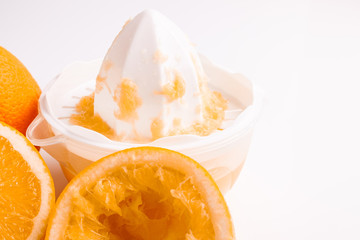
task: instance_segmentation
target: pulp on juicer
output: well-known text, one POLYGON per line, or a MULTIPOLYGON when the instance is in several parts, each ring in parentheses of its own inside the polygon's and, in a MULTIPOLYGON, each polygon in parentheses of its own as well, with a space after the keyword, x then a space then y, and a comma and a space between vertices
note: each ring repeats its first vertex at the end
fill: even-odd
POLYGON ((183 134, 191 134, 206 136, 219 129, 224 118, 224 112, 227 107, 227 102, 219 92, 211 91, 207 85, 207 78, 202 67, 198 54, 185 34, 173 23, 161 14, 153 10, 145 10, 139 14, 125 25, 113 42, 104 59, 96 81, 96 89, 92 95, 82 98, 76 108, 78 113, 73 115, 70 120, 73 124, 83 126, 101 133, 113 140, 136 142, 145 142, 157 139, 161 137, 183 134))

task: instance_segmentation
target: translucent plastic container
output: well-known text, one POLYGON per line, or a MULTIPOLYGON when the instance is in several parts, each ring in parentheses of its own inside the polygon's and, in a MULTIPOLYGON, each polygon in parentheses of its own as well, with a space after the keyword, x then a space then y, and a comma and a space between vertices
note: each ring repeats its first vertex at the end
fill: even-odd
POLYGON ((95 83, 96 76, 100 67, 101 60, 89 62, 78 62, 69 66, 50 83, 43 92, 39 101, 39 114, 30 125, 27 131, 27 136, 33 144, 42 148, 59 162, 65 176, 69 180, 91 163, 114 152, 128 148, 142 146, 158 146, 178 151, 189 156, 204 166, 214 178, 223 193, 227 192, 235 182, 244 164, 249 149, 253 128, 258 117, 261 106, 261 98, 248 80, 239 74, 230 73, 215 65, 205 58, 201 57, 205 72, 209 78, 209 84, 211 88, 218 90, 228 99, 234 111, 229 110, 227 114, 231 119, 224 122, 224 130, 217 131, 206 137, 187 135, 162 138, 147 144, 126 143, 112 141, 99 134, 83 128, 69 124, 68 119, 71 109, 81 97, 91 92, 91 88, 95 83), (236 110, 240 108, 244 111, 240 113, 236 110))

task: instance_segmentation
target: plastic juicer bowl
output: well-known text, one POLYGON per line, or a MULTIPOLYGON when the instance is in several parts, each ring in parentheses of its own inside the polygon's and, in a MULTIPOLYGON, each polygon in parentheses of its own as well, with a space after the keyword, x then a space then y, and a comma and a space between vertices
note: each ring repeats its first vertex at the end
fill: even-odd
POLYGON ((154 146, 166 148, 180 152, 191 157, 207 169, 217 183, 221 191, 225 193, 231 188, 238 176, 244 164, 249 149, 253 128, 258 117, 261 106, 261 99, 249 80, 239 74, 230 73, 212 63, 202 56, 201 60, 209 80, 209 87, 220 90, 224 97, 237 104, 233 106, 243 108, 242 112, 232 120, 224 130, 215 132, 208 136, 204 137, 192 135, 187 135, 162 138, 147 144, 128 143, 111 141, 99 134, 94 134, 80 127, 70 126, 66 117, 69 110, 68 105, 74 106, 80 97, 85 95, 84 90, 95 84, 95 79, 101 64, 100 60, 89 62, 78 62, 69 66, 50 83, 43 92, 39 101, 39 114, 30 125, 27 131, 27 137, 33 144, 42 148, 50 155, 59 162, 65 177, 69 180, 91 163, 114 152, 128 148, 142 146, 154 146))

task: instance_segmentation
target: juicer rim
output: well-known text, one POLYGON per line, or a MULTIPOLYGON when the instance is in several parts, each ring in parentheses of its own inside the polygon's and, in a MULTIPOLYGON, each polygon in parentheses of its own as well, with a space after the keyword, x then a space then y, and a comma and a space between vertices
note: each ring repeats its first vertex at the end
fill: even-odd
MULTIPOLYGON (((61 132, 58 143, 66 141, 66 138, 85 144, 89 146, 94 146, 109 150, 113 150, 120 149, 143 146, 158 146, 167 147, 176 150, 185 150, 199 154, 202 152, 208 152, 210 147, 211 150, 215 150, 232 143, 245 134, 255 125, 262 108, 262 92, 254 85, 252 89, 253 97, 253 103, 246 108, 236 119, 240 123, 228 128, 205 137, 193 135, 187 135, 195 138, 190 142, 180 144, 164 146, 160 144, 156 144, 156 140, 148 143, 130 143, 124 142, 104 143, 100 143, 93 140, 82 137, 75 133, 67 129, 56 119, 49 113, 49 107, 46 98, 46 91, 42 92, 39 102, 40 113, 47 123, 58 132, 61 132), (215 134, 219 137, 213 137, 215 134)), ((56 79, 50 82, 50 86, 56 79)), ((47 144, 52 146, 53 143, 47 144)))

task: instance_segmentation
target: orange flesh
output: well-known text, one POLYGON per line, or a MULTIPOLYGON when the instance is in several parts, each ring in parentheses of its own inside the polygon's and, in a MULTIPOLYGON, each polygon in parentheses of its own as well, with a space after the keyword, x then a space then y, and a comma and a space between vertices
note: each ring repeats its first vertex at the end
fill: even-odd
POLYGON ((162 87, 162 91, 161 94, 165 95, 168 101, 171 102, 184 96, 185 92, 185 82, 182 76, 177 72, 175 72, 175 76, 173 81, 166 84, 162 87))
POLYGON ((162 132, 163 127, 163 123, 161 119, 159 118, 157 118, 153 120, 151 126, 151 131, 153 139, 155 140, 159 138, 163 137, 162 132))
POLYGON ((178 119, 174 119, 173 124, 174 129, 170 130, 168 135, 170 136, 184 134, 195 134, 201 136, 207 136, 211 134, 214 130, 219 129, 224 118, 224 112, 227 108, 227 101, 223 98, 221 94, 215 91, 211 91, 208 89, 202 93, 203 106, 201 106, 201 110, 203 115, 203 121, 194 123, 189 127, 185 128, 181 128, 180 123, 178 119))
POLYGON ((227 101, 222 97, 221 93, 207 89, 207 90, 203 92, 202 96, 203 100, 203 104, 202 108, 204 120, 202 123, 195 123, 190 130, 196 133, 201 136, 206 136, 212 133, 212 130, 219 129, 224 118, 225 111, 227 108, 227 101))
POLYGON ((41 199, 41 187, 39 179, 34 174, 31 170, 28 164, 23 158, 20 153, 15 150, 7 139, 1 136, 0 137, 0 145, 2 149, 0 152, 0 204, 0 239, 26 239, 30 234, 33 227, 33 223, 32 219, 37 216, 40 209, 41 199))
POLYGON ((102 119, 99 115, 94 115, 94 92, 93 94, 81 98, 75 109, 77 113, 78 114, 73 114, 70 119, 70 123, 72 124, 81 126, 92 130, 98 132, 111 139, 115 139, 117 138, 112 128, 104 121, 102 119))
POLYGON ((96 87, 95 92, 98 93, 102 90, 105 83, 106 79, 105 77, 102 77, 98 75, 96 79, 96 87))
POLYGON ((80 189, 79 193, 70 201, 72 205, 65 234, 65 240, 80 239, 135 239, 139 240, 162 239, 215 239, 214 230, 207 207, 198 190, 192 182, 192 178, 172 169, 152 163, 144 165, 129 165, 116 169, 113 173, 102 178, 85 189, 80 189))
POLYGON ((128 79, 124 78, 121 82, 119 86, 115 89, 114 101, 115 101, 119 108, 119 111, 115 112, 115 117, 121 120, 132 122, 138 118, 137 114, 136 109, 141 106, 142 102, 140 97, 138 96, 137 91, 137 85, 132 81, 128 79))
POLYGON ((181 125, 181 119, 179 118, 174 118, 173 120, 173 124, 174 128, 179 128, 181 125))
POLYGON ((104 73, 105 76, 100 76, 100 74, 97 76, 96 81, 96 85, 95 92, 98 93, 102 90, 105 85, 110 93, 110 89, 106 81, 107 77, 106 76, 112 65, 113 65, 111 61, 104 60, 103 65, 104 71, 103 75, 104 73))
POLYGON ((159 50, 157 50, 154 54, 153 59, 155 63, 159 63, 160 64, 166 62, 168 60, 168 56, 167 56, 164 54, 159 50))

